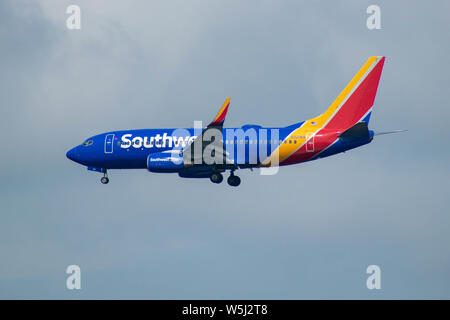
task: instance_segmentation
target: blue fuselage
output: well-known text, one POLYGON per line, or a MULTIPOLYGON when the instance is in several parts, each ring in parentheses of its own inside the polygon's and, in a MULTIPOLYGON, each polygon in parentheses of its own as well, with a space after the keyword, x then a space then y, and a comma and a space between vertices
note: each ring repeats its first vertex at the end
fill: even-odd
MULTIPOLYGON (((167 152, 176 148, 182 149, 186 147, 198 136, 201 131, 190 128, 180 129, 145 129, 116 131, 99 134, 89 138, 82 144, 73 148, 67 154, 68 158, 85 166, 109 169, 134 169, 147 168, 147 159, 150 154, 156 153, 167 152)), ((261 159, 254 154, 262 152, 261 148, 266 148, 269 155, 272 149, 279 145, 292 130, 290 127, 280 128, 264 128, 257 126, 245 126, 241 128, 224 128, 222 132, 225 147, 227 151, 234 151, 234 162, 242 164, 259 164, 261 159), (240 148, 244 149, 244 155, 239 152, 240 148)))
MULTIPOLYGON (((99 134, 89 138, 82 144, 71 149, 67 154, 68 158, 93 170, 100 171, 108 169, 146 169, 149 155, 170 152, 175 149, 184 150, 202 131, 188 127, 187 129, 147 129, 116 131, 99 134)), ((224 147, 232 161, 242 167, 258 167, 281 143, 287 143, 286 139, 294 129, 300 127, 303 122, 280 128, 268 128, 252 125, 247 125, 240 128, 224 128, 222 132, 224 147)), ((329 156, 370 142, 371 138, 348 142, 340 140, 319 157, 329 156)))

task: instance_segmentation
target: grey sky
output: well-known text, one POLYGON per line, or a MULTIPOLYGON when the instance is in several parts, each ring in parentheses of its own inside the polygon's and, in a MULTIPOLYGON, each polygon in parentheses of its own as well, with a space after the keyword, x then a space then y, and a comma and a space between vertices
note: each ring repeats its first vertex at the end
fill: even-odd
POLYGON ((385 1, 39 1, 0 1, 0 130, 3 140, 0 173, 0 298, 376 298, 450 298, 450 240, 448 147, 449 91, 449 1, 385 1), (370 126, 374 130, 408 129, 409 133, 379 137, 370 145, 331 158, 282 168, 276 176, 261 176, 254 172, 241 171, 242 185, 238 188, 144 171, 110 171, 110 185, 100 185, 98 175, 64 158, 67 150, 89 136, 109 130, 192 126, 194 120, 210 121, 228 95, 232 100, 226 123, 230 127, 251 123, 269 126, 288 125, 314 116, 326 109, 371 54, 387 56, 370 126), (65 290, 65 268, 72 263, 82 267, 82 290, 76 292, 65 290), (82 29, 76 32, 65 29, 67 5, 78 4, 82 11, 82 29), (382 30, 369 31, 366 27, 366 7, 372 3, 381 6, 382 30), (382 271, 382 289, 369 291, 365 286, 367 265, 378 264, 382 271))

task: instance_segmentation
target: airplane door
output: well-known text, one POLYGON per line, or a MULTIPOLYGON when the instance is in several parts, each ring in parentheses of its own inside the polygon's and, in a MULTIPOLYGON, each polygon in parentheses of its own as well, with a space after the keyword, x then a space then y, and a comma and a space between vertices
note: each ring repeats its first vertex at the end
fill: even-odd
POLYGON ((113 153, 113 148, 114 134, 107 134, 105 138, 105 153, 113 153))
POLYGON ((315 135, 314 137, 313 133, 307 133, 306 136, 307 140, 308 138, 306 145, 306 151, 309 152, 314 152, 314 141, 315 135))

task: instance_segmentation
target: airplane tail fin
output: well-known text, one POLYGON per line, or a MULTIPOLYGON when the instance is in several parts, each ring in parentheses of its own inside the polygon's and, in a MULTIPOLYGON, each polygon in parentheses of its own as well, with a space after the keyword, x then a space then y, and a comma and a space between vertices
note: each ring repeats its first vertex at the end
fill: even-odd
POLYGON ((320 116, 311 120, 316 123, 320 124, 324 127, 341 130, 346 130, 359 122, 369 122, 379 82, 385 60, 385 56, 374 56, 369 58, 363 66, 339 95, 327 110, 320 116))
MULTIPOLYGON (((285 164, 289 164, 307 160, 317 155, 314 145, 314 137, 323 130, 324 131, 339 132, 341 140, 368 139, 373 139, 373 131, 369 130, 367 126, 369 121, 383 67, 385 60, 385 56, 371 56, 326 111, 322 114, 316 117, 292 126, 296 128, 289 135, 289 137, 298 136, 306 139, 299 144, 295 144, 283 143, 278 150, 279 152, 279 162, 285 164)), ((331 146, 336 140, 333 134, 328 146, 331 146)))

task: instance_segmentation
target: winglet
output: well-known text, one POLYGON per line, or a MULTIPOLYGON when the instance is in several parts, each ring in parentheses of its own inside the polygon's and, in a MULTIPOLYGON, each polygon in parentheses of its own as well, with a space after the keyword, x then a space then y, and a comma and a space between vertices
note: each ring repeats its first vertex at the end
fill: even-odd
POLYGON ((223 126, 224 121, 227 113, 231 98, 227 98, 219 111, 217 115, 214 119, 208 126, 208 127, 219 126, 223 126))

